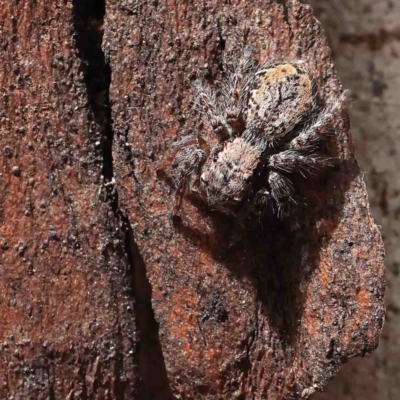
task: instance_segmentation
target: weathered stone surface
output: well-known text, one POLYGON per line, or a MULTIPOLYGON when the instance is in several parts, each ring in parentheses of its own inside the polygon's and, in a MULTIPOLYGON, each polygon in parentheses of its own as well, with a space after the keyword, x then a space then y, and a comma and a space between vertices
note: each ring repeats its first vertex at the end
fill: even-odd
POLYGON ((216 83, 221 78, 226 61, 240 55, 244 43, 251 43, 259 60, 302 59, 309 63, 320 99, 328 101, 341 91, 321 29, 308 7, 298 3, 251 0, 234 5, 213 1, 200 3, 109 1, 76 1, 29 3, 8 1, 0 8, 0 275, 1 293, 0 356, 1 397, 27 399, 281 399, 305 397, 322 387, 346 359, 371 352, 377 344, 384 313, 382 301, 384 289, 383 250, 380 235, 369 214, 364 183, 354 159, 346 116, 338 119, 329 149, 341 161, 315 183, 301 186, 310 208, 303 229, 293 232, 271 217, 247 233, 242 242, 230 247, 235 221, 206 209, 202 204, 185 200, 181 222, 173 226, 170 216, 174 194, 166 181, 156 176, 156 166, 170 154, 170 146, 177 138, 197 128, 199 120, 190 107, 190 82, 197 77, 216 83), (150 298, 158 324, 154 321, 150 298))
MULTIPOLYGON (((132 288, 121 223, 113 210, 109 194, 103 186, 104 155, 102 131, 93 121, 94 115, 84 78, 88 65, 85 54, 78 55, 76 38, 85 36, 81 25, 87 22, 85 14, 69 1, 18 2, 5 0, 0 7, 0 313, 0 398, 5 399, 132 399, 137 374, 134 360, 136 339, 135 319, 132 288)), ((93 48, 101 36, 89 36, 93 48)))
POLYGON ((399 266, 400 262, 399 240, 400 224, 400 182, 398 172, 400 168, 400 116, 398 111, 400 102, 400 2, 388 0, 379 1, 363 0, 352 2, 345 0, 309 0, 317 17, 324 26, 338 71, 344 85, 351 90, 353 100, 349 110, 351 119, 356 156, 360 164, 360 169, 365 174, 372 214, 380 228, 385 243, 388 286, 385 297, 387 310, 386 319, 377 351, 371 356, 364 359, 356 359, 344 367, 323 393, 315 397, 326 400, 347 399, 384 400, 396 399, 400 390, 400 348, 399 344, 400 330, 400 293, 398 289, 400 284, 399 266))
POLYGON ((384 252, 380 235, 369 213, 365 186, 355 160, 346 118, 338 119, 335 134, 329 145, 341 162, 315 184, 303 185, 309 207, 307 225, 293 233, 272 218, 250 232, 240 244, 229 248, 234 220, 208 211, 203 205, 185 200, 181 223, 173 225, 170 218, 173 196, 170 186, 156 175, 156 166, 170 154, 170 146, 179 137, 196 129, 200 118, 190 109, 190 82, 197 77, 213 82, 220 80, 226 60, 240 55, 244 44, 251 43, 259 60, 302 59, 309 63, 319 96, 325 101, 337 96, 341 89, 320 24, 315 20, 309 7, 292 0, 288 3, 254 0, 227 4, 211 0, 202 3, 160 2, 137 3, 126 0, 107 2, 103 47, 109 60, 112 74, 111 101, 115 145, 113 151, 115 175, 120 207, 128 217, 152 287, 152 303, 159 326, 159 335, 172 393, 176 398, 203 399, 284 399, 305 397, 323 386, 349 358, 370 353, 376 347, 383 320, 384 252))

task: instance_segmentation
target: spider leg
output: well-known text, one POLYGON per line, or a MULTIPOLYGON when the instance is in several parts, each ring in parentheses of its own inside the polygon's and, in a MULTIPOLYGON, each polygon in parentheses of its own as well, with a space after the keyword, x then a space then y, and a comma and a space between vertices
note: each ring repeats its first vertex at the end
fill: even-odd
POLYGON ((236 216, 237 225, 242 225, 245 219, 251 214, 260 215, 266 210, 269 203, 271 199, 271 195, 269 191, 265 188, 260 188, 255 194, 251 200, 246 204, 240 210, 236 216))
POLYGON ((227 79, 222 87, 223 101, 224 118, 231 129, 233 134, 239 134, 243 132, 245 128, 244 109, 247 103, 248 93, 248 88, 254 76, 255 68, 255 64, 251 61, 252 49, 249 45, 244 50, 243 55, 233 66, 227 75, 227 79))
POLYGON ((346 105, 348 101, 349 94, 346 90, 338 99, 327 106, 320 111, 317 117, 304 127, 297 137, 292 140, 289 145, 289 150, 300 151, 304 153, 313 153, 317 152, 320 145, 330 136, 334 134, 335 126, 335 119, 339 114, 339 118, 347 119, 347 110, 346 105))
POLYGON ((180 141, 173 144, 173 146, 175 149, 174 154, 168 157, 160 164, 156 168, 157 172, 165 170, 169 166, 179 157, 179 155, 183 153, 187 147, 196 147, 198 151, 199 149, 203 151, 205 158, 208 158, 210 154, 210 146, 208 142, 199 136, 197 137, 192 135, 184 138, 180 141))
POLYGON ((303 128, 297 137, 296 137, 290 142, 288 146, 289 150, 301 152, 307 154, 311 154, 317 152, 319 148, 326 139, 333 134, 334 130, 331 116, 324 114, 308 125, 303 128))
POLYGON ((291 180, 281 173, 277 171, 271 171, 268 177, 268 181, 270 188, 270 192, 271 196, 274 200, 277 208, 276 213, 280 218, 289 216, 293 214, 293 209, 298 203, 295 197, 295 188, 291 180))
POLYGON ((194 99, 193 106, 194 110, 200 113, 204 122, 210 127, 221 140, 231 137, 231 130, 221 110, 221 106, 217 100, 216 93, 209 87, 199 81, 195 81, 193 85, 194 91, 194 99))
POLYGON ((183 198, 187 191, 193 180, 191 177, 196 174, 199 175, 200 169, 210 154, 210 144, 200 136, 192 135, 190 136, 186 136, 181 140, 172 145, 175 149, 174 153, 157 166, 157 173, 164 171, 168 166, 171 172, 171 176, 173 185, 176 189, 175 199, 171 217, 176 217, 178 214, 183 202, 183 198))
POLYGON ((203 151, 205 154, 205 155, 206 160, 210 155, 211 150, 210 145, 209 143, 200 136, 198 136, 198 142, 199 146, 203 151))
POLYGON ((249 92, 248 88, 254 78, 255 66, 251 59, 252 50, 250 46, 246 46, 242 57, 229 68, 226 78, 219 93, 220 97, 208 86, 203 84, 199 81, 195 81, 193 85, 194 89, 194 97, 193 108, 202 115, 204 120, 221 140, 225 140, 231 137, 242 133, 245 128, 244 110, 247 102, 249 92))
POLYGON ((215 160, 219 152, 224 148, 224 144, 221 142, 219 143, 217 143, 211 150, 209 155, 211 159, 215 160))
POLYGON ((339 101, 321 111, 318 116, 310 124, 306 125, 294 139, 286 145, 286 150, 272 155, 268 160, 268 166, 272 169, 282 171, 288 173, 298 172, 305 176, 309 174, 315 174, 324 167, 332 165, 333 159, 321 154, 320 149, 322 144, 328 137, 334 133, 334 119, 336 112, 340 106, 340 101, 339 101))
POLYGON ((335 127, 335 120, 338 113, 344 118, 345 104, 347 93, 344 93, 337 101, 331 104, 321 111, 318 116, 309 124, 302 129, 298 136, 288 143, 285 150, 272 155, 267 160, 267 164, 270 171, 268 179, 272 196, 278 208, 277 212, 279 216, 286 216, 293 215, 293 208, 298 204, 298 196, 296 199, 294 186, 291 181, 285 174, 298 172, 305 177, 310 174, 315 174, 325 167, 332 165, 333 159, 321 153, 321 145, 328 137, 334 133, 335 127))
POLYGON ((274 154, 268 158, 267 164, 270 171, 268 180, 271 190, 271 195, 276 202, 278 216, 283 217, 294 216, 293 210, 297 203, 294 186, 291 180, 284 174, 300 173, 304 178, 311 174, 316 174, 325 167, 332 164, 332 159, 320 153, 320 147, 322 143, 333 130, 332 123, 333 114, 327 110, 321 113, 319 117, 301 131, 300 134, 289 143, 286 150, 274 154))
POLYGON ((261 222, 262 217, 265 213, 270 203, 271 197, 270 192, 264 188, 259 189, 251 200, 242 207, 235 217, 235 223, 233 228, 233 232, 230 243, 229 247, 233 246, 238 243, 243 237, 244 232, 248 230, 253 223, 253 219, 256 215, 261 222))
POLYGON ((175 195, 175 200, 172 213, 172 217, 176 217, 178 215, 182 205, 183 199, 184 196, 187 191, 188 187, 188 181, 185 177, 180 183, 175 195))
POLYGON ((167 167, 173 163, 179 153, 185 148, 189 146, 195 146, 199 144, 198 138, 192 137, 193 136, 185 138, 184 139, 178 142, 173 145, 176 149, 173 154, 165 159, 162 163, 157 166, 156 171, 159 172, 165 170, 167 167))
POLYGON ((287 150, 273 155, 269 158, 268 165, 272 170, 290 173, 298 172, 305 177, 309 174, 316 174, 323 168, 332 164, 331 160, 330 158, 317 153, 311 154, 305 154, 301 151, 287 150))
MULTIPOLYGON (((257 191, 252 201, 252 209, 255 210, 266 210, 270 202, 271 198, 271 193, 265 188, 261 188, 261 189, 257 191)), ((256 213, 261 214, 259 211, 256 213)))
POLYGON ((175 144, 176 149, 173 155, 167 158, 163 163, 158 166, 157 170, 159 171, 164 169, 170 165, 172 181, 176 189, 175 203, 173 209, 173 216, 177 215, 181 207, 183 198, 189 187, 192 181, 191 177, 194 175, 199 175, 200 169, 210 154, 210 147, 204 139, 200 137, 189 136, 184 138, 179 142, 175 144))

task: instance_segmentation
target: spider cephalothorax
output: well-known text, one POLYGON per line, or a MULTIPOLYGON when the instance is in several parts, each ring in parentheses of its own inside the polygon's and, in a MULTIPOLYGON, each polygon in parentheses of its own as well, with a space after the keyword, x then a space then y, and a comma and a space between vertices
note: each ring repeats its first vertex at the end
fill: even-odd
POLYGON ((251 203, 265 205, 272 202, 280 216, 289 214, 295 202, 296 193, 290 174, 301 173, 303 176, 317 171, 328 164, 328 158, 321 153, 321 143, 332 129, 333 115, 343 102, 341 98, 323 108, 317 108, 313 87, 313 82, 305 62, 283 62, 260 66, 250 61, 250 52, 245 50, 243 58, 231 69, 218 93, 197 81, 194 85, 194 109, 202 115, 204 123, 211 129, 215 136, 216 142, 212 147, 201 133, 186 137, 175 144, 175 153, 161 167, 170 165, 172 177, 177 189, 177 195, 174 214, 178 213, 184 193, 188 190, 198 194, 209 206, 228 214, 238 214, 243 207, 248 210, 251 203))
POLYGON ((252 182, 253 174, 259 163, 262 155, 262 147, 254 145, 244 137, 237 137, 232 140, 226 141, 223 148, 218 154, 215 160, 212 159, 210 163, 203 168, 200 179, 200 192, 209 205, 227 213, 234 213, 243 199, 252 189, 252 182))

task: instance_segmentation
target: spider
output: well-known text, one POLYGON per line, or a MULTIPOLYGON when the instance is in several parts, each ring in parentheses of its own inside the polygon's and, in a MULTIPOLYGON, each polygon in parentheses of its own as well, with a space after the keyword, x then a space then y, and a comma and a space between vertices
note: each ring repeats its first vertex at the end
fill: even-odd
POLYGON ((158 168, 170 167, 173 182, 177 189, 173 215, 178 215, 185 193, 190 190, 204 200, 210 207, 231 215, 247 214, 253 210, 263 210, 272 204, 274 211, 281 217, 289 216, 294 213, 298 200, 292 177, 297 172, 308 178, 330 164, 330 158, 323 155, 322 146, 328 134, 333 131, 333 117, 345 100, 341 97, 322 108, 318 107, 312 80, 306 63, 301 61, 279 62, 260 66, 251 60, 251 50, 246 48, 240 60, 230 67, 225 80, 218 91, 213 91, 209 86, 197 81, 193 84, 194 96, 193 108, 202 116, 203 123, 210 128, 214 137, 210 142, 201 134, 187 136, 173 145, 175 153, 158 168))

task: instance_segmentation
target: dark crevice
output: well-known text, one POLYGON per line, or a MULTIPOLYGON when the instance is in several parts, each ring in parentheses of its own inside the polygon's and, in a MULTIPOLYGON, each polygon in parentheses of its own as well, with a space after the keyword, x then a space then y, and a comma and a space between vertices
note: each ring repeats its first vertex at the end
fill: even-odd
POLYGON ((284 20, 290 28, 289 10, 288 7, 288 0, 276 0, 276 2, 282 6, 283 18, 284 20))
POLYGON ((146 268, 137 246, 134 240, 133 233, 129 223, 127 223, 126 248, 131 265, 134 265, 133 277, 135 290, 136 309, 137 319, 137 328, 139 332, 140 342, 138 347, 137 360, 140 372, 141 385, 138 391, 138 399, 143 400, 172 400, 173 398, 168 379, 159 336, 159 327, 154 315, 154 312, 151 305, 151 286, 146 274, 146 268))
POLYGON ((106 62, 104 53, 101 49, 103 33, 102 27, 105 13, 105 0, 74 0, 73 5, 75 39, 82 65, 88 100, 88 105, 91 112, 90 116, 95 122, 100 129, 100 138, 93 138, 100 141, 101 156, 102 162, 102 174, 105 182, 111 182, 113 177, 112 143, 113 139, 112 123, 111 111, 109 97, 109 90, 111 82, 111 70, 109 64, 106 62))
POLYGON ((82 361, 82 366, 81 364, 78 371, 78 375, 82 383, 81 388, 80 396, 82 400, 88 400, 87 388, 86 383, 86 367, 82 361))
MULTIPOLYGON (((170 389, 158 331, 158 327, 151 304, 151 285, 147 278, 145 265, 135 241, 130 222, 127 216, 120 210, 119 205, 118 193, 113 184, 114 180, 112 149, 114 136, 110 103, 111 68, 107 62, 102 48, 103 30, 103 25, 106 7, 105 0, 73 0, 73 20, 76 45, 81 59, 88 100, 89 115, 100 129, 100 151, 99 157, 102 167, 105 201, 111 205, 115 218, 124 227, 125 243, 125 252, 129 263, 128 276, 131 286, 131 295, 135 305, 136 317, 136 326, 139 338, 136 349, 136 362, 139 374, 138 379, 139 383, 136 397, 141 400, 157 399, 162 400, 169 400, 173 398, 170 389)), ((124 384, 119 381, 120 370, 115 377, 117 386, 116 390, 122 394, 124 390, 124 384)), ((136 381, 131 383, 136 386, 136 381)))
POLYGON ((55 377, 54 368, 51 364, 49 365, 48 366, 48 371, 49 389, 49 400, 56 400, 55 387, 55 377))

